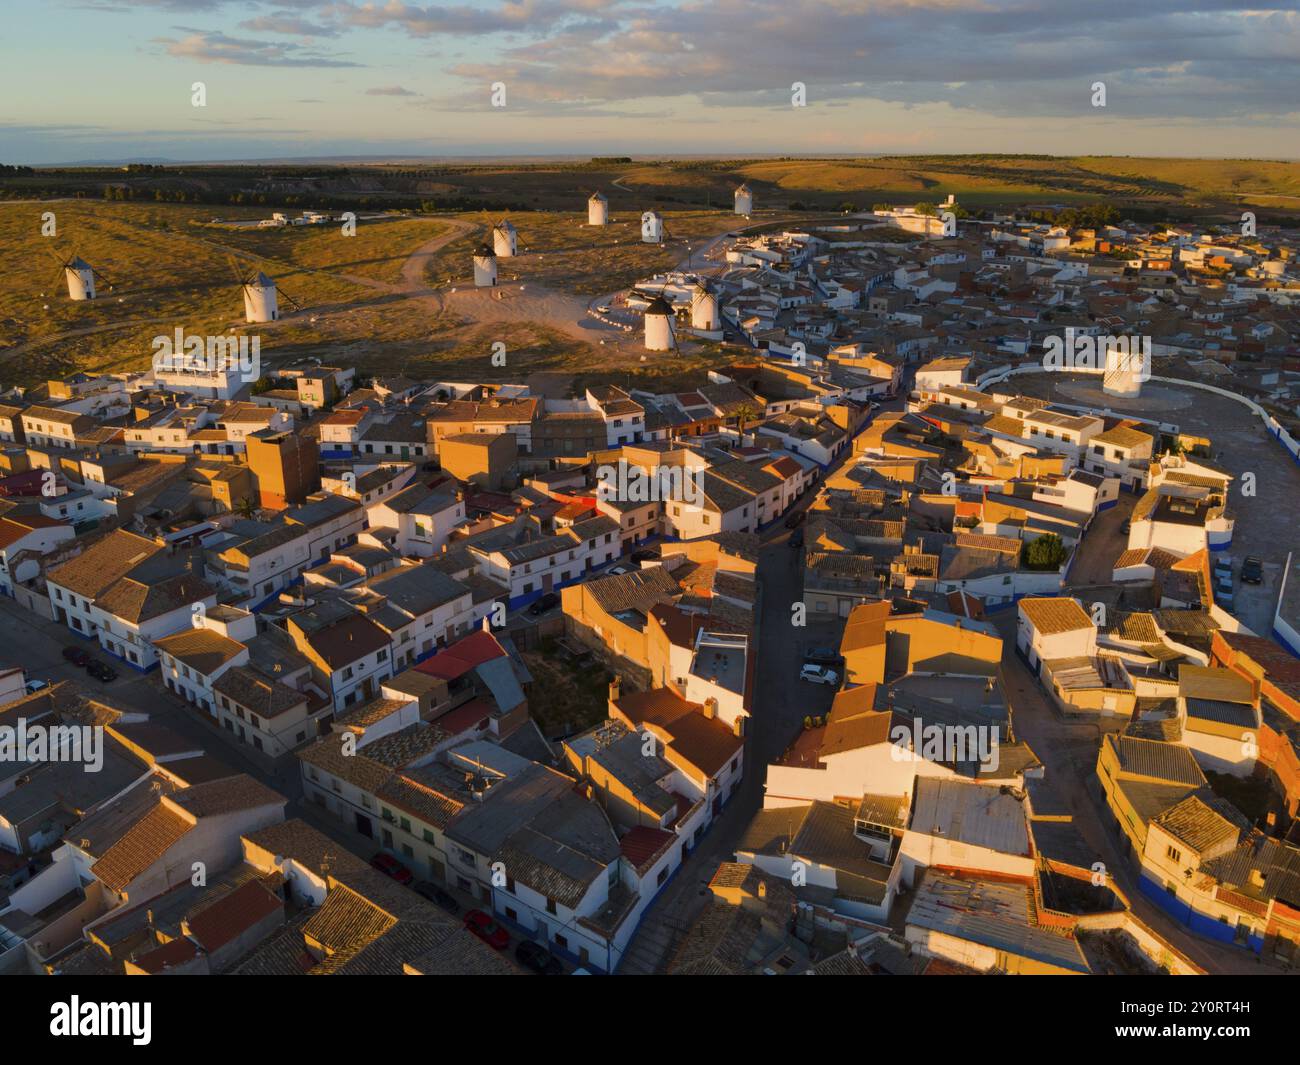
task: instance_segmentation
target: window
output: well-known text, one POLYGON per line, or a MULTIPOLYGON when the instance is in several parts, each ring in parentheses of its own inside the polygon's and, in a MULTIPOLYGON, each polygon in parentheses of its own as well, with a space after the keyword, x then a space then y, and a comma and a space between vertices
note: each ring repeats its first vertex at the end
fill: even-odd
POLYGON ((562 949, 567 948, 568 944, 567 938, 560 933, 556 933, 554 940, 555 944, 562 949))
POLYGON ((1176 863, 1181 861, 1181 852, 1176 848, 1171 845, 1167 847, 1167 857, 1172 861, 1176 863))
POLYGON ((548 897, 547 899, 546 906, 547 912, 552 915, 557 914, 557 906, 556 901, 552 898, 548 897))

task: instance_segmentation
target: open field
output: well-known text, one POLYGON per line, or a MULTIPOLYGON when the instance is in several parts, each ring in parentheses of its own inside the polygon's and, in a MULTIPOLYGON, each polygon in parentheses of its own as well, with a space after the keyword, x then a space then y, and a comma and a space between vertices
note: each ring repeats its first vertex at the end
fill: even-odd
MULTIPOLYGON (((471 286, 469 253, 484 237, 487 223, 480 213, 361 222, 354 237, 343 237, 337 224, 279 229, 235 228, 212 224, 208 207, 69 199, 48 203, 0 203, 0 246, 14 253, 0 257, 0 361, 6 382, 31 385, 75 369, 91 371, 146 368, 153 338, 179 328, 201 335, 256 332, 268 368, 309 355, 358 366, 362 372, 516 380, 543 373, 553 394, 567 394, 574 373, 588 379, 646 373, 658 380, 664 369, 641 363, 640 339, 600 326, 585 315, 590 297, 678 263, 688 252, 683 239, 659 247, 639 243, 639 216, 598 231, 581 227, 577 215, 522 214, 519 223, 528 253, 502 263, 502 286, 491 291, 471 286), (262 269, 280 283, 282 320, 253 327, 244 324, 238 277, 262 269), (76 254, 102 274, 96 301, 69 301, 59 261, 76 254), (56 212, 58 237, 40 236, 41 210, 56 212), (491 365, 492 345, 499 341, 508 347, 506 367, 491 365)), ((729 230, 737 220, 730 214, 695 212, 668 216, 668 233, 698 240, 729 230)), ((684 377, 709 354, 692 350, 671 357, 672 375, 684 377)), ((219 211, 223 221, 268 216, 266 210, 234 207, 219 211)))
MULTIPOLYGON (((733 214, 714 211, 664 212, 669 239, 662 246, 642 243, 639 211, 611 212, 611 223, 603 227, 587 227, 585 202, 581 213, 525 213, 507 216, 518 229, 521 256, 498 260, 501 279, 547 286, 580 296, 591 297, 621 289, 646 276, 675 267, 711 239, 747 223, 733 214)), ((470 275, 468 268, 473 249, 489 237, 487 218, 480 216, 478 230, 448 245, 430 262, 428 280, 436 286, 468 282, 470 275)), ((702 258, 695 265, 706 265, 702 258)))
MULTIPOLYGON (((279 282, 284 320, 256 327, 268 367, 307 355, 355 365, 364 373, 403 371, 413 375, 535 380, 557 395, 600 379, 668 388, 723 356, 708 346, 688 343, 682 353, 644 358, 638 338, 600 325, 586 315, 587 304, 691 258, 696 268, 714 265, 703 253, 719 235, 746 225, 731 212, 733 189, 743 180, 755 191, 756 226, 808 225, 851 206, 940 200, 951 193, 972 212, 1013 205, 1108 203, 1145 217, 1231 218, 1248 204, 1283 222, 1300 220, 1300 164, 1288 162, 989 155, 820 159, 639 160, 505 164, 80 168, 5 172, 0 183, 0 284, 0 381, 30 385, 72 370, 120 370, 146 367, 153 337, 179 327, 203 335, 246 331, 237 277, 261 269, 279 282), (360 223, 355 237, 343 237, 338 226, 239 229, 211 222, 268 218, 274 209, 293 214, 307 208, 404 211, 387 220, 360 223), (505 215, 519 228, 522 256, 500 261, 500 289, 474 290, 470 254, 489 234, 490 219, 505 215), (99 300, 78 303, 68 300, 58 261, 79 254, 102 274, 99 300), (670 240, 662 247, 640 243, 640 215, 652 207, 665 216, 670 240), (596 188, 608 196, 613 224, 596 230, 585 225, 587 195, 596 188), (57 214, 58 237, 40 236, 44 210, 57 214), (506 367, 492 366, 489 354, 497 341, 509 350, 506 367)), ((910 237, 881 230, 876 239, 910 237)))
POLYGON ((147 365, 152 337, 178 327, 204 335, 243 330, 243 302, 237 279, 259 269, 281 282, 284 292, 306 307, 343 306, 375 296, 365 274, 389 269, 396 252, 439 231, 433 220, 390 222, 359 228, 356 238, 342 238, 336 226, 307 231, 235 230, 191 224, 211 216, 206 209, 180 205, 117 203, 83 200, 47 204, 0 204, 0 244, 7 252, 0 259, 0 355, 19 378, 38 377, 70 369, 126 369, 147 365), (100 274, 96 301, 69 301, 59 261, 76 254, 84 259, 100 274), (42 205, 55 212, 58 236, 47 239, 40 233, 42 205))

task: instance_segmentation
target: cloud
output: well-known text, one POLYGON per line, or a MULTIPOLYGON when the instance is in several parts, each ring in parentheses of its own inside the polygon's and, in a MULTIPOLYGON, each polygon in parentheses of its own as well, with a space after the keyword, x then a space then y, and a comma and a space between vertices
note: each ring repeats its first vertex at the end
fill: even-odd
POLYGON ((420 95, 420 94, 400 86, 390 86, 386 87, 376 87, 365 90, 365 95, 372 96, 407 97, 415 97, 420 95))
POLYGON ((295 68, 308 67, 356 67, 362 64, 317 52, 294 43, 276 43, 231 37, 219 31, 206 31, 177 27, 188 35, 181 39, 169 38, 155 38, 153 43, 162 45, 167 53, 173 57, 207 63, 222 63, 240 65, 295 68))
MULTIPOLYGON (((1054 0, 874 0, 831 0, 812 6, 786 0, 690 0, 672 7, 649 6, 528 4, 504 5, 512 11, 549 12, 559 28, 501 49, 497 60, 459 64, 450 71, 468 83, 467 94, 492 81, 506 81, 513 101, 536 107, 695 97, 713 107, 788 106, 791 82, 807 83, 810 103, 872 100, 914 106, 931 102, 1004 116, 1078 116, 1090 107, 1091 83, 1105 80, 1111 116, 1228 118, 1232 116, 1291 113, 1300 69, 1300 15, 1290 10, 1243 9, 1231 0, 1093 0, 1085 5, 1063 5, 1054 0)), ((391 3, 381 10, 414 33, 407 6, 391 3)))
POLYGON ((303 18, 282 14, 266 16, 259 16, 240 23, 240 28, 253 32, 271 33, 310 39, 322 37, 337 37, 341 31, 335 27, 309 21, 303 18))

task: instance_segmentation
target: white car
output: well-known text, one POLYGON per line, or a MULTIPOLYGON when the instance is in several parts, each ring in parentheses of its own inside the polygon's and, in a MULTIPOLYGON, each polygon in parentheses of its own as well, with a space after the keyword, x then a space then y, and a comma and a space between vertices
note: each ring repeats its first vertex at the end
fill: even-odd
POLYGON ((823 665, 809 663, 803 666, 800 673, 800 679, 805 681, 836 686, 840 678, 836 672, 823 665))

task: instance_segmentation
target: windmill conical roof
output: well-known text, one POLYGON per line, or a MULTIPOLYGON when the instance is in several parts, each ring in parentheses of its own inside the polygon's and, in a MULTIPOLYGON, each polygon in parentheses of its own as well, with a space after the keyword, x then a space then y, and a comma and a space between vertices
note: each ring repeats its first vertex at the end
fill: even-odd
POLYGON ((275 282, 261 270, 252 275, 246 283, 252 287, 265 288, 275 287, 275 282))
POLYGON ((74 256, 66 265, 69 268, 75 270, 89 270, 92 268, 82 258, 74 256))
POLYGON ((648 315, 672 315, 673 311, 671 305, 660 295, 655 295, 649 302, 645 312, 648 315))

